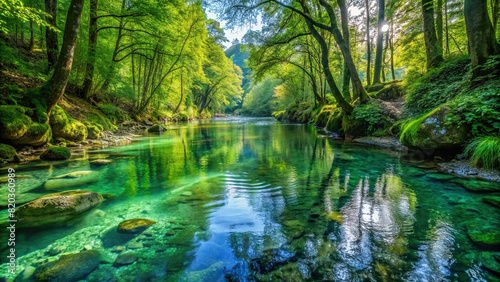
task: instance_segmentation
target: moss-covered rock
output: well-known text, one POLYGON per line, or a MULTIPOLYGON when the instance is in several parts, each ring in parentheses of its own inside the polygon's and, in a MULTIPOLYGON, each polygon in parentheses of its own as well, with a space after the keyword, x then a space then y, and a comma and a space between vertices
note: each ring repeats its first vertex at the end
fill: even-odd
POLYGON ((316 125, 320 127, 326 127, 327 124, 330 118, 334 111, 334 106, 328 105, 324 106, 323 106, 317 116, 315 122, 316 125))
POLYGON ((152 225, 156 223, 155 221, 147 219, 139 218, 135 218, 137 219, 132 219, 126 220, 120 223, 117 228, 117 232, 122 233, 136 234, 142 232, 152 225))
POLYGON ((98 193, 90 191, 78 190, 71 191, 68 191, 50 194, 41 197, 17 208, 15 213, 19 224, 24 227, 36 227, 63 222, 97 206, 103 201, 103 197, 98 193))
POLYGON ((400 138, 402 144, 411 148, 443 150, 458 150, 470 139, 469 130, 466 126, 456 126, 458 125, 448 123, 448 116, 450 109, 446 106, 441 106, 428 113, 415 119, 406 122, 402 127, 400 138))
POLYGON ((467 230, 467 233, 470 239, 475 243, 481 246, 492 248, 500 248, 500 230, 497 230, 485 228, 472 228, 467 230))
POLYGON ((88 131, 87 137, 91 139, 96 139, 101 138, 102 131, 103 129, 101 125, 101 127, 93 124, 88 124, 86 125, 87 129, 87 133, 88 131))
POLYGON ((15 145, 24 145, 39 146, 48 142, 52 138, 52 133, 48 124, 35 122, 33 119, 38 121, 37 114, 38 111, 26 107, 10 105, 0 106, 0 139, 8 140, 11 143, 15 145))
POLYGON ((40 157, 40 159, 45 160, 65 160, 70 158, 71 154, 70 150, 66 147, 62 147, 54 146, 55 147, 51 147, 45 151, 44 151, 40 157))
POLYGON ((368 92, 373 92, 369 94, 371 97, 387 101, 391 101, 396 99, 402 96, 403 94, 400 80, 387 83, 369 86, 367 89, 368 92))
POLYGON ((375 100, 371 100, 371 101, 365 104, 360 105, 356 106, 350 116, 344 115, 342 123, 343 130, 348 137, 355 138, 364 136, 368 136, 375 132, 379 130, 384 130, 390 126, 390 121, 387 114, 384 111, 384 109, 379 101, 375 100))
POLYGON ((37 268, 33 275, 34 281, 50 281, 55 282, 78 281, 86 277, 100 265, 101 255, 97 250, 88 250, 84 252, 66 255, 62 255, 58 260, 47 263, 37 268))
POLYGON ((16 154, 16 150, 12 146, 4 144, 0 144, 0 160, 7 160, 9 161, 13 160, 16 154))
POLYGON ((166 130, 162 125, 156 124, 152 126, 147 129, 148 132, 153 133, 160 133, 166 130))
POLYGON ((55 137, 61 137, 68 140, 75 141, 81 141, 87 138, 87 127, 81 122, 73 118, 60 106, 55 106, 51 113, 50 120, 51 129, 55 137))

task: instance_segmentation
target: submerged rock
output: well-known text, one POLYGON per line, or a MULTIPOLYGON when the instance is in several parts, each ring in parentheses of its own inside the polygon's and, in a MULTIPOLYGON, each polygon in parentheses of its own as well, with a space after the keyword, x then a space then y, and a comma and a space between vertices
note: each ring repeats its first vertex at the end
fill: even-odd
POLYGON ((66 281, 77 281, 86 277, 99 266, 101 256, 99 252, 95 250, 84 251, 84 252, 66 255, 62 255, 58 260, 47 263, 37 268, 33 275, 34 281, 68 282, 66 281))
POLYGON ((73 191, 68 191, 46 195, 23 205, 18 208, 15 213, 20 225, 28 227, 34 227, 63 222, 97 206, 103 201, 103 197, 98 193, 90 191, 75 190, 73 191))
POLYGON ((483 266, 487 269, 491 271, 496 273, 498 276, 500 273, 500 262, 495 256, 492 252, 482 252, 480 255, 480 260, 483 266))
POLYGON ((94 160, 90 162, 89 163, 91 167, 98 167, 105 166, 113 162, 111 160, 101 159, 96 159, 98 160, 94 160))
POLYGON ((92 171, 77 171, 66 174, 57 176, 47 180, 44 184, 44 188, 47 190, 65 189, 78 186, 81 186, 98 180, 98 172, 92 171))
POLYGON ((16 277, 15 282, 19 282, 30 281, 30 279, 33 275, 36 269, 36 268, 32 266, 28 266, 16 277))
POLYGON ((126 220, 120 223, 117 228, 117 232, 120 233, 138 234, 145 230, 152 225, 156 223, 155 221, 147 219, 139 218, 134 218, 136 219, 132 219, 126 220))
POLYGON ((500 196, 486 196, 484 197, 483 197, 482 201, 486 203, 490 204, 497 207, 498 208, 500 208, 500 196))
POLYGON ((66 147, 61 147, 55 146, 48 149, 44 152, 42 154, 39 159, 46 160, 65 160, 70 158, 71 154, 70 150, 66 147))
POLYGON ((461 186, 468 190, 476 192, 496 192, 500 191, 500 183, 476 180, 468 179, 455 179, 450 181, 460 185, 461 186))
POLYGON ((489 229, 485 228, 473 229, 472 228, 467 230, 467 233, 470 239, 475 243, 482 246, 493 248, 500 248, 500 230, 489 229))
POLYGON ((136 255, 132 253, 123 253, 119 255, 118 255, 114 262, 113 261, 113 266, 119 267, 121 266, 128 265, 133 263, 138 259, 136 255))

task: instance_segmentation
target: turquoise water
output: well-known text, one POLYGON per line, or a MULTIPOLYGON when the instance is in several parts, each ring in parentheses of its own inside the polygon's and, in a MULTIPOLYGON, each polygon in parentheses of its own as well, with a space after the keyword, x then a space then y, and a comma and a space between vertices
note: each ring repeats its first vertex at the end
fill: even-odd
MULTIPOLYGON (((22 202, 66 188, 47 191, 40 185, 50 178, 74 171, 93 170, 92 178, 70 189, 92 190, 106 195, 106 200, 99 206, 64 225, 18 230, 16 248, 19 272, 29 265, 37 267, 45 262, 57 259, 61 253, 75 253, 87 249, 98 249, 104 258, 97 268, 84 281, 391 281, 498 281, 499 275, 491 270, 491 257, 499 258, 498 249, 473 243, 466 234, 471 230, 500 230, 500 210, 481 201, 486 194, 472 193, 462 187, 454 176, 439 173, 428 164, 413 163, 396 153, 329 139, 322 136, 312 126, 277 123, 271 119, 245 118, 226 118, 197 124, 172 125, 163 133, 140 138, 130 145, 76 153, 70 161, 54 163, 36 162, 16 168, 17 174, 28 178, 18 178, 18 200, 22 202), (140 236, 123 238, 117 235, 115 229, 120 222, 132 218, 146 218, 158 222, 140 236), (133 264, 117 267, 111 265, 122 249, 121 253, 131 253, 138 258, 133 264), (90 168, 89 159, 112 159, 112 164, 98 168, 90 168), (58 248, 60 253, 50 251, 58 248)), ((494 183, 474 181, 478 185, 499 185, 494 183)), ((2 242, 2 257, 8 254, 2 242)), ((0 277, 5 273, 5 263, 0 269, 0 277)))

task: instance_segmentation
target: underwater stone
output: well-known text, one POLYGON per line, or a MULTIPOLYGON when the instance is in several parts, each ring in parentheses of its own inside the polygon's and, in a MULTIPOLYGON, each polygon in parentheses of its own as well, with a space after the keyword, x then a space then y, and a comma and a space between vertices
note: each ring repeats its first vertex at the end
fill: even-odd
POLYGON ((132 242, 127 245, 128 249, 139 249, 143 248, 143 244, 140 242, 132 242))
POLYGON ((118 255, 113 264, 113 266, 117 267, 131 264, 135 262, 138 259, 137 256, 131 253, 125 253, 118 255))
POLYGON ((152 225, 156 223, 155 221, 147 219, 139 218, 134 218, 136 219, 131 219, 123 221, 118 225, 117 230, 118 233, 131 233, 135 234, 140 233, 145 230, 152 225))
POLYGON ((500 196, 486 196, 484 197, 483 197, 482 201, 486 203, 490 204, 497 207, 498 208, 500 208, 500 196))
POLYGON ((71 154, 70 150, 66 147, 61 147, 55 146, 48 149, 44 152, 42 154, 39 159, 46 160, 65 160, 70 158, 71 154))
POLYGON ((16 277, 15 282, 20 282, 29 281, 36 269, 36 268, 32 266, 28 266, 16 277))
POLYGON ((460 179, 453 179, 455 180, 451 180, 451 181, 460 185, 466 189, 471 191, 478 192, 495 192, 500 191, 500 184, 495 182, 480 181, 476 180, 460 179))
POLYGON ((500 230, 494 230, 483 228, 480 229, 469 229, 468 228, 467 233, 470 239, 475 243, 482 246, 489 247, 496 247, 496 248, 500 247, 500 230))
POLYGON ((99 266, 101 254, 95 250, 90 250, 83 252, 61 256, 58 260, 47 263, 37 268, 33 276, 35 281, 67 282, 68 281, 77 281, 86 277, 99 266))
POLYGON ((493 253, 491 252, 482 252, 480 255, 480 260, 483 266, 491 271, 495 272, 497 275, 500 274, 500 262, 496 260, 493 253))
POLYGON ((62 192, 49 194, 20 206, 15 213, 19 223, 23 226, 32 227, 42 226, 48 224, 63 222, 97 206, 103 201, 103 197, 98 193, 90 191, 76 190, 62 192))
POLYGON ((65 189, 73 187, 81 186, 85 184, 93 182, 98 180, 98 172, 84 170, 86 171, 79 171, 73 172, 48 179, 44 184, 44 188, 47 190, 65 189))
POLYGON ((101 159, 96 159, 98 160, 94 160, 90 162, 89 163, 91 167, 99 167, 107 165, 113 162, 111 160, 101 159))

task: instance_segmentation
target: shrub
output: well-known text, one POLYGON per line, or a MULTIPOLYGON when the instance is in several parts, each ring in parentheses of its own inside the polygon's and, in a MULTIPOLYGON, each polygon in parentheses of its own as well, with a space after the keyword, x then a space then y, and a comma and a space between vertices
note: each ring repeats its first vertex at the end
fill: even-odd
POLYGON ((345 116, 343 123, 343 129, 346 134, 352 137, 356 137, 370 135, 378 130, 384 129, 389 126, 390 119, 385 115, 384 110, 380 104, 377 101, 373 100, 368 103, 355 107, 350 117, 345 116))
POLYGON ((468 75, 470 58, 466 57, 459 57, 444 63, 440 68, 430 70, 425 75, 418 78, 411 76, 405 77, 405 83, 408 88, 408 94, 406 97, 406 109, 405 116, 411 116, 420 115, 427 112, 452 99, 460 94, 463 89, 467 89, 471 77, 468 75))
POLYGON ((500 137, 487 136, 485 137, 477 138, 472 141, 465 149, 465 153, 470 159, 473 164, 479 167, 483 167, 489 169, 496 168, 500 168, 500 137))
POLYGON ((114 105, 110 104, 104 104, 98 106, 101 111, 114 123, 121 123, 127 120, 130 120, 130 118, 125 111, 118 107, 114 105))

